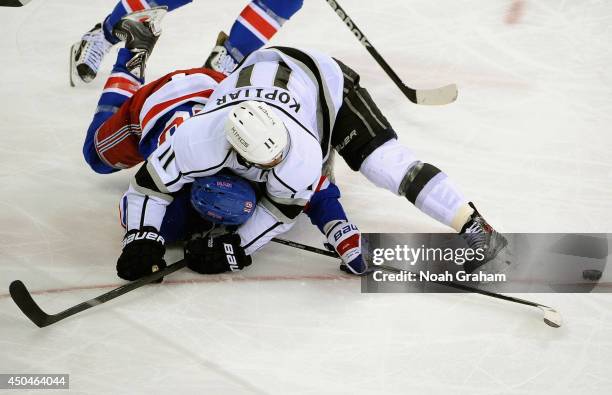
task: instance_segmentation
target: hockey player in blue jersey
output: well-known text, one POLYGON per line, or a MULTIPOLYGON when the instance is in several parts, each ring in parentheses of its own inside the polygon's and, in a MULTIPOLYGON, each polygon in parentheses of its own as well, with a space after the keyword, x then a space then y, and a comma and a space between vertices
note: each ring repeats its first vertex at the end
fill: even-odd
MULTIPOLYGON (((176 195, 166 214, 159 230, 145 226, 137 230, 127 232, 124 238, 124 250, 117 262, 117 272, 120 277, 127 280, 134 280, 149 273, 153 267, 155 271, 167 267, 163 257, 166 244, 179 243, 184 244, 185 259, 189 268, 201 274, 215 274, 231 271, 239 271, 252 264, 252 258, 239 248, 232 248, 229 254, 224 245, 233 246, 240 242, 239 236, 234 232, 237 227, 247 221, 253 214, 257 201, 255 189, 248 181, 229 172, 194 179, 191 187, 176 195), (147 260, 146 264, 140 264, 140 260, 147 260)), ((363 274, 367 268, 362 255, 360 234, 355 225, 347 221, 343 210, 338 201, 339 190, 323 177, 320 182, 329 184, 314 195, 306 211, 312 222, 323 232, 323 223, 333 224, 328 231, 345 235, 335 250, 343 255, 342 270, 348 273, 363 274)), ((125 196, 120 206, 122 226, 126 227, 125 208, 127 204, 125 196)))
MULTIPOLYGON (((244 56, 264 46, 268 42, 287 20, 291 18, 302 6, 304 0, 252 0, 242 11, 233 24, 228 37, 223 31, 219 34, 216 44, 206 62, 204 66, 228 74, 244 56)), ((192 2, 192 0, 121 0, 116 5, 112 12, 92 29, 83 35, 82 39, 71 47, 71 63, 70 82, 73 87, 78 80, 87 83, 93 80, 96 76, 103 58, 113 45, 117 44, 122 38, 117 36, 113 31, 122 18, 126 15, 156 7, 164 7, 170 12, 192 2)))

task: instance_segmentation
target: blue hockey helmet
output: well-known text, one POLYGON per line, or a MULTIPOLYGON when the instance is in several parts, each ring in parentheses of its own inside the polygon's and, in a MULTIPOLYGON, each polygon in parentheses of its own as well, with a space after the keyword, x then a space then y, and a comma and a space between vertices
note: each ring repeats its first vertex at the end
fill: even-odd
POLYGON ((247 221, 254 212, 256 204, 256 194, 252 187, 248 181, 235 175, 227 174, 219 174, 215 175, 197 178, 193 182, 191 190, 191 203, 198 213, 205 219, 217 224, 232 225, 239 225, 247 221))

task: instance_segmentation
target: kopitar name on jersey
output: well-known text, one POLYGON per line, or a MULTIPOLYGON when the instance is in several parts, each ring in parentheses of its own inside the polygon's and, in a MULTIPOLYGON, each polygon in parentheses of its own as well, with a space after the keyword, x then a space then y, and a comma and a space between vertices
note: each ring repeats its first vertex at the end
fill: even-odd
POLYGON ((301 105, 295 98, 286 91, 280 89, 260 88, 245 88, 232 93, 229 93, 217 99, 216 103, 218 106, 238 101, 262 99, 279 102, 282 104, 286 105, 297 114, 300 111, 301 105))

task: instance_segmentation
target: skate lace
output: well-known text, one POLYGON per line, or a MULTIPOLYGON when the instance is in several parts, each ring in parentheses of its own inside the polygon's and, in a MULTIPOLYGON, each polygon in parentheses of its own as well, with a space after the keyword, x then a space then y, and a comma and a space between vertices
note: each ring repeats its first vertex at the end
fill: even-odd
POLYGON ((219 70, 220 71, 225 74, 229 74, 235 69, 236 65, 236 63, 232 57, 226 52, 224 55, 220 56, 217 62, 217 66, 219 70))
POLYGON ((105 39, 103 32, 100 29, 99 31, 91 32, 84 35, 82 39, 86 44, 83 49, 83 55, 84 62, 93 69, 97 71, 104 57, 113 45, 105 39))
POLYGON ((463 235, 468 244, 472 248, 486 248, 488 236, 487 232, 480 219, 475 219, 471 225, 466 229, 463 235))

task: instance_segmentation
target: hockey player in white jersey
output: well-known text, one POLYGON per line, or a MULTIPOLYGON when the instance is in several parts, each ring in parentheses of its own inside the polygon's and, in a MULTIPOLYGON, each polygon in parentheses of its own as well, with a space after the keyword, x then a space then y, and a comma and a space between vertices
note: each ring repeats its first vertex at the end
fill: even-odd
MULTIPOLYGON (((311 197, 324 163, 331 159, 332 150, 336 150, 353 170, 358 170, 376 185, 404 196, 424 212, 462 234, 472 248, 484 248, 486 260, 493 259, 506 244, 505 238, 494 230, 441 171, 433 165, 421 162, 411 151, 397 142, 397 135, 364 88, 360 87, 358 74, 342 63, 320 53, 278 47, 253 52, 228 78, 221 82, 209 100, 204 111, 184 122, 174 135, 157 148, 137 173, 126 195, 128 233, 138 232, 143 228, 158 230, 172 197, 197 177, 212 174, 226 168, 245 178, 265 185, 263 194, 252 217, 238 229, 236 235, 225 238, 210 247, 210 253, 219 256, 231 250, 233 254, 225 254, 227 261, 234 260, 237 251, 247 258, 264 245, 273 237, 288 230, 311 197)), ((140 259, 127 242, 120 259, 127 255, 133 258, 125 264, 151 268, 150 259, 140 259)))
MULTIPOLYGON (((159 30, 148 21, 153 20, 146 10, 137 14, 148 17, 143 21, 130 15, 119 24, 128 38, 125 48, 120 49, 115 66, 103 89, 94 117, 88 129, 83 148, 84 158, 95 172, 105 174, 134 166, 142 162, 161 144, 170 137, 184 121, 202 111, 214 89, 227 76, 206 68, 199 68, 174 71, 144 86, 144 66, 149 53, 159 35, 159 30)), ((309 202, 308 213, 311 220, 327 237, 328 241, 343 260, 348 271, 357 274, 367 269, 361 256, 359 231, 348 219, 338 200, 340 196, 338 188, 324 177, 320 177, 313 189, 314 195, 309 202)), ((166 241, 182 241, 188 239, 186 246, 186 258, 190 267, 204 273, 215 273, 223 270, 213 264, 206 266, 201 262, 215 262, 215 259, 206 259, 198 253, 208 241, 189 238, 189 232, 185 234, 186 213, 194 214, 188 203, 189 188, 183 188, 180 193, 176 194, 162 225, 153 231, 161 234, 166 241)), ((146 246, 148 240, 140 241, 136 239, 137 233, 132 228, 125 237, 126 243, 130 244, 129 251, 118 263, 118 274, 125 279, 137 278, 142 273, 129 264, 138 253, 139 246, 144 243, 143 252, 154 262, 151 251, 164 251, 161 247, 146 246)), ((125 197, 120 206, 123 226, 127 226, 128 203, 125 197)), ((166 265, 159 256, 155 267, 166 265)), ((151 235, 145 225, 141 234, 151 235)), ((251 158, 247 151, 243 156, 251 158)))
MULTIPOLYGON (((198 177, 215 174, 226 168, 244 178, 264 185, 261 197, 251 218, 238 228, 236 235, 228 235, 215 239, 215 244, 210 250, 210 254, 217 254, 221 251, 233 251, 227 258, 228 269, 234 270, 241 269, 250 262, 250 255, 265 244, 273 237, 289 229, 312 195, 321 174, 321 150, 315 139, 294 127, 286 126, 290 118, 282 118, 266 103, 254 101, 243 101, 237 105, 217 106, 193 117, 183 123, 176 132, 154 151, 136 175, 126 195, 126 222, 128 233, 146 227, 150 235, 153 229, 160 229, 167 206, 173 201, 173 196, 198 177)), ((134 254, 128 242, 123 252, 133 258, 134 254)), ((129 263, 142 264, 137 258, 129 263)), ((206 268, 199 269, 191 267, 195 270, 205 272, 206 268)))

